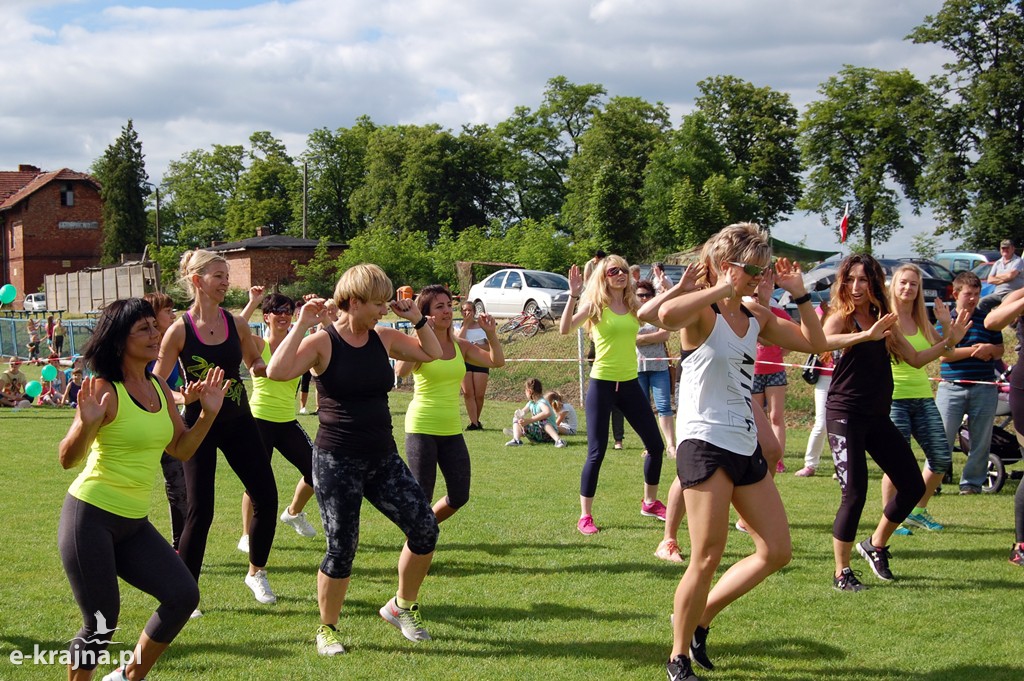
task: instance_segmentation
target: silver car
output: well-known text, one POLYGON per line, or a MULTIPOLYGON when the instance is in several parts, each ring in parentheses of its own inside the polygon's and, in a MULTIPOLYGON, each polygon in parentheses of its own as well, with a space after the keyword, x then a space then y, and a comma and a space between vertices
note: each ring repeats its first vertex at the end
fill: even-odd
POLYGON ((533 313, 540 309, 550 312, 551 316, 556 319, 561 316, 569 299, 569 280, 563 275, 550 272, 520 269, 502 269, 490 275, 480 282, 471 287, 466 299, 474 304, 478 314, 485 312, 495 317, 511 317, 523 312, 533 313))

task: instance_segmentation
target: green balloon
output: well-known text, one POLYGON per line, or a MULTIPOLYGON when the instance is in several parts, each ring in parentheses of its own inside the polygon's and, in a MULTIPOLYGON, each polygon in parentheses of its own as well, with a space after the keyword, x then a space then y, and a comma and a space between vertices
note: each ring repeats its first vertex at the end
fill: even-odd
POLYGON ((27 382, 25 390, 26 394, 34 399, 40 395, 42 391, 42 385, 37 381, 32 381, 27 382))
POLYGON ((48 364, 42 368, 41 373, 42 378, 47 381, 51 381, 55 379, 57 375, 57 369, 55 366, 48 364))
POLYGON ((0 289, 0 304, 10 304, 15 300, 17 293, 15 286, 11 284, 4 284, 0 289))

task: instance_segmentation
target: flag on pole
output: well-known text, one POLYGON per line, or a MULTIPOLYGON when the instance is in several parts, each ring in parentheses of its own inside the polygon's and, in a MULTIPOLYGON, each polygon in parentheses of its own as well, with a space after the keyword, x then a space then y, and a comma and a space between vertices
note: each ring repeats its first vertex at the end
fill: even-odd
POLYGON ((841 234, 841 243, 845 243, 847 238, 849 217, 849 205, 847 202, 845 209, 844 215, 841 220, 840 228, 841 234))

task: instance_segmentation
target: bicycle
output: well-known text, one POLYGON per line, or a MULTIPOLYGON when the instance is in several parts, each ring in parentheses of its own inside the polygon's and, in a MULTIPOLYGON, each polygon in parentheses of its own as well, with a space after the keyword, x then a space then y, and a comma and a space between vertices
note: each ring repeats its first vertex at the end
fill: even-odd
POLYGON ((499 333, 507 333, 506 342, 510 342, 517 336, 521 336, 525 338, 530 338, 536 335, 540 331, 544 330, 543 322, 544 318, 554 321, 549 312, 541 308, 531 311, 523 311, 503 324, 498 330, 499 333))

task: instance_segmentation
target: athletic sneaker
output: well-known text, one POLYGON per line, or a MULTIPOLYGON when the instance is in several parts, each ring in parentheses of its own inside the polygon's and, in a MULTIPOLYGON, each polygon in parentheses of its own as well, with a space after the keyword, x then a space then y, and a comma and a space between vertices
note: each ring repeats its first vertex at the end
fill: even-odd
POLYGON ((1019 566, 1024 567, 1024 544, 1017 543, 1011 549, 1009 560, 1010 563, 1019 566))
POLYGON ((254 573, 245 577, 245 583, 252 591, 257 601, 264 604, 275 604, 277 599, 269 584, 266 571, 261 569, 254 573))
POLYGON ((345 653, 344 647, 338 638, 338 633, 335 628, 329 625, 322 624, 318 628, 316 636, 316 645, 318 654, 326 656, 331 656, 345 653))
POLYGON ((290 514, 286 506, 279 519, 284 523, 291 526, 299 535, 306 537, 312 537, 316 536, 316 529, 307 521, 305 511, 294 515, 290 514))
POLYGON ((676 657, 669 660, 667 666, 667 673, 668 681, 682 681, 687 679, 700 681, 700 678, 693 671, 691 666, 690 659, 682 655, 677 655, 676 657))
POLYGON ((794 477, 812 477, 816 474, 816 470, 814 466, 805 466, 794 473, 794 477))
MULTIPOLYGON (((102 681, 128 681, 128 678, 124 672, 124 668, 119 668, 108 674, 103 677, 102 681)), ((141 681, 145 681, 144 677, 141 681)))
POLYGON ((684 562, 680 549, 676 540, 670 538, 662 540, 654 553, 655 557, 670 562, 675 562, 680 563, 684 562))
POLYGON ((894 535, 899 536, 910 536, 914 533, 907 527, 901 524, 893 533, 894 535))
POLYGON ((833 578, 833 586, 835 590, 846 592, 860 592, 866 588, 859 580, 857 574, 849 567, 844 567, 841 572, 840 576, 833 578))
POLYGON ((567 444, 564 440, 558 439, 553 445, 557 448, 563 448, 567 446, 567 444))
POLYGON ((473 431, 480 430, 480 428, 474 423, 470 423, 465 429, 465 431, 473 431))
POLYGON ((714 665, 707 656, 707 651, 706 644, 709 628, 702 627, 698 625, 691 641, 689 649, 691 659, 705 669, 710 671, 714 669, 714 665))
POLYGON ((908 525, 910 525, 931 531, 940 531, 944 529, 944 526, 934 520, 926 508, 921 514, 912 513, 908 515, 904 522, 908 525))
POLYGON ((887 581, 893 581, 894 577, 889 568, 889 562, 890 555, 888 546, 877 548, 871 544, 871 539, 870 537, 857 544, 857 551, 867 560, 877 578, 887 581))
POLYGON ((786 472, 786 468, 782 460, 780 459, 777 464, 776 469, 776 473, 782 473, 786 472))
POLYGON ((306 407, 302 407, 301 409, 300 407, 299 414, 302 415, 308 415, 308 411, 306 407))
POLYGON ((592 515, 585 515, 578 520, 577 528, 583 535, 591 535, 595 534, 599 531, 593 521, 592 515))
POLYGON ((200 609, 196 608, 190 615, 190 619, 197 619, 203 617, 203 613, 200 609))
POLYGON ((507 442, 506 442, 505 446, 512 446, 516 447, 521 446, 523 445, 522 441, 514 438, 507 442))
POLYGON ((401 630, 402 634, 409 640, 415 642, 430 640, 431 638, 423 626, 418 603, 413 603, 409 609, 400 608, 397 604, 395 596, 379 610, 380 616, 386 621, 401 630))
POLYGON ((641 510, 640 512, 642 516, 654 517, 662 521, 666 521, 666 513, 667 509, 663 503, 656 499, 649 504, 642 501, 641 510))
POLYGON ((238 542, 237 547, 238 550, 246 554, 250 553, 249 552, 249 535, 246 534, 241 536, 238 542))
POLYGON ((749 532, 745 525, 743 524, 741 520, 738 520, 735 524, 735 528, 739 531, 749 534, 749 532))

